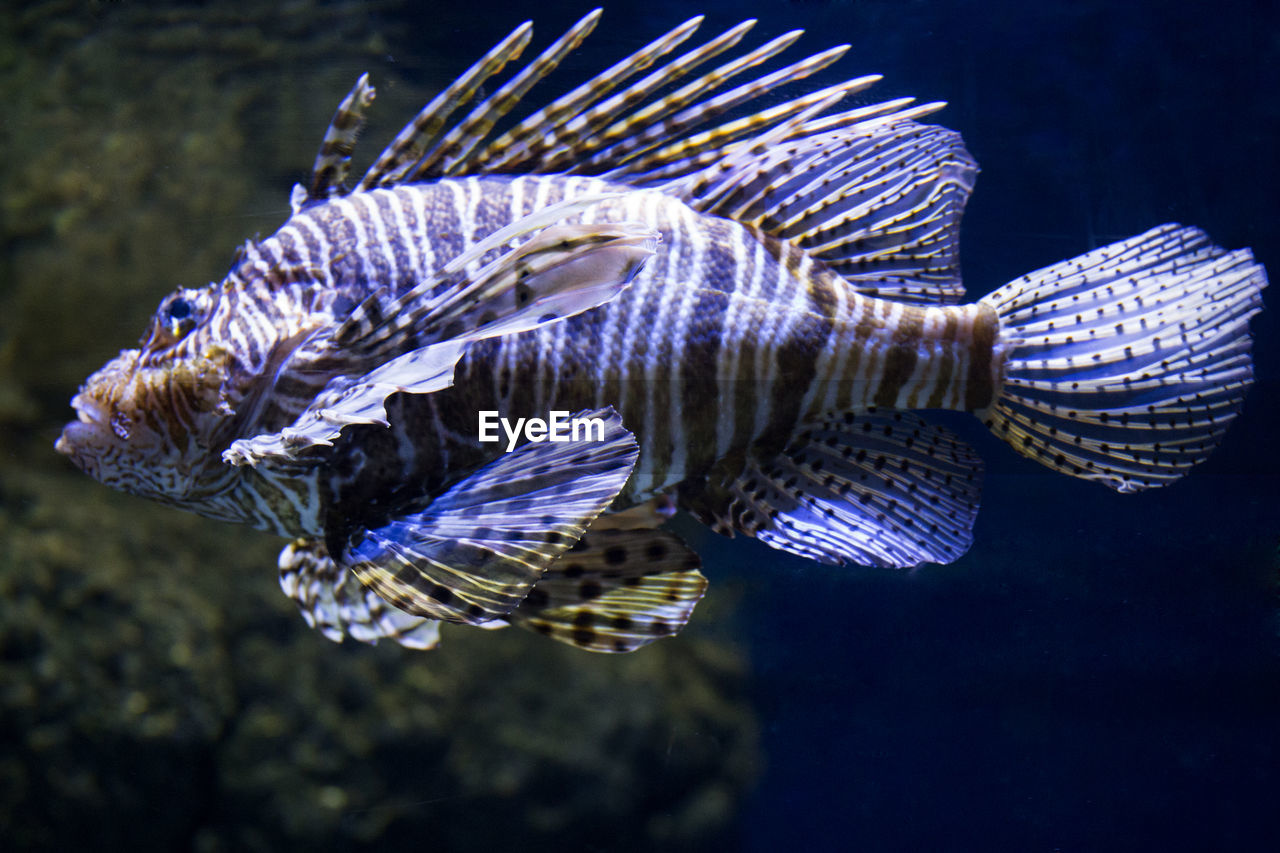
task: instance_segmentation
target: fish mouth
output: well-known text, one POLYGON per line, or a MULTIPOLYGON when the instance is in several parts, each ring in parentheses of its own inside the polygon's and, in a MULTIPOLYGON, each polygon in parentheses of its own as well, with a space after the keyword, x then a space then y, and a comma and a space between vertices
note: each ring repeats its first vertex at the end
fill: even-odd
POLYGON ((66 424, 54 446, 55 451, 69 457, 79 468, 92 475, 94 466, 95 448, 100 450, 110 431, 110 413, 99 403, 82 393, 72 398, 71 405, 76 411, 78 419, 66 424))

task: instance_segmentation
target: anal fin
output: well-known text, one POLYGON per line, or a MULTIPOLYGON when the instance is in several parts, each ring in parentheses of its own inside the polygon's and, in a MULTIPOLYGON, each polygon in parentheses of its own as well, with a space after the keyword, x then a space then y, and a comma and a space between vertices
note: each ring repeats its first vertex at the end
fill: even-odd
POLYGON ((515 624, 578 647, 597 652, 628 652, 678 632, 687 623, 708 582, 699 571, 700 558, 672 532, 654 529, 610 529, 597 531, 594 527, 552 565, 508 620, 515 624))
POLYGON ((714 490, 721 505, 692 507, 702 520, 721 532, 740 531, 782 550, 824 563, 909 567, 926 562, 947 563, 958 559, 972 543, 972 527, 979 505, 982 464, 975 451, 953 434, 910 413, 890 410, 872 410, 831 416, 800 428, 789 448, 768 461, 749 460, 740 476, 714 490))

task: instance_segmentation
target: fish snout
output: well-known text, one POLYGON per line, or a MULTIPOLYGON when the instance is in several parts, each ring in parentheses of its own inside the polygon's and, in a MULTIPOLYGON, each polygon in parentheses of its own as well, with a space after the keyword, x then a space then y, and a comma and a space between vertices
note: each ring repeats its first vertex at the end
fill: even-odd
POLYGON ((83 390, 72 398, 71 403, 79 419, 66 424, 54 446, 57 452, 66 456, 84 472, 96 477, 99 462, 109 440, 105 434, 109 429, 112 416, 108 408, 83 390))

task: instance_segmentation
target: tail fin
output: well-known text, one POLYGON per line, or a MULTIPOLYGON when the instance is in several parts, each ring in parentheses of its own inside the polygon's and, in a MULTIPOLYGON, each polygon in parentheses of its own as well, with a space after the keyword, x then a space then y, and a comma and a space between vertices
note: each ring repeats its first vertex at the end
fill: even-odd
POLYGON ((987 409, 977 413, 992 430, 1022 453, 1056 470, 1127 492, 1170 483, 1210 454, 1234 418, 1253 379, 1248 320, 1261 309, 1260 292, 1267 282, 1265 271, 1247 249, 1229 252, 1215 245, 1198 229, 1170 224, 1026 275, 981 299, 998 313, 1002 327, 995 347, 1004 357, 1004 385, 987 409))

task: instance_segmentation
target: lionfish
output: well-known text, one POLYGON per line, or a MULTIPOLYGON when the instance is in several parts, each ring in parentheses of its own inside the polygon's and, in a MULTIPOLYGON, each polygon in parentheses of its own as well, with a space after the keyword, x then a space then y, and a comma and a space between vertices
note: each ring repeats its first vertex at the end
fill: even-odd
POLYGON ((827 68, 849 48, 840 45, 729 87, 798 39, 794 30, 746 52, 733 51, 755 23, 751 19, 680 53, 703 19, 688 21, 498 133, 500 123, 597 25, 596 9, 485 97, 483 87, 529 45, 532 24, 523 23, 435 97, 400 132, 353 187, 345 186, 355 142, 375 93, 364 74, 337 108, 306 185, 294 186, 291 217, 268 239, 245 243, 223 281, 166 296, 137 349, 123 351, 84 383, 56 448, 104 484, 220 520, 243 522, 291 538, 279 561, 281 587, 325 636, 435 647, 441 622, 524 627, 590 650, 626 652, 683 628, 706 585, 697 555, 663 523, 679 509, 725 535, 743 534, 822 563, 902 567, 954 561, 970 546, 983 465, 971 447, 913 410, 971 411, 1019 452, 1055 470, 1127 493, 1170 483, 1209 455, 1235 417, 1252 379, 1248 319, 1260 309, 1265 272, 1247 250, 1224 251, 1198 229, 1169 224, 1028 274, 966 305, 958 268, 958 225, 978 168, 955 132, 918 121, 944 105, 901 99, 840 110, 837 103, 880 79, 862 75, 753 111, 736 108, 827 68), (600 427, 572 441, 530 432, 514 451, 479 439, 477 416, 487 411, 515 421, 568 412, 600 427), (726 51, 740 55, 697 73, 726 51))

